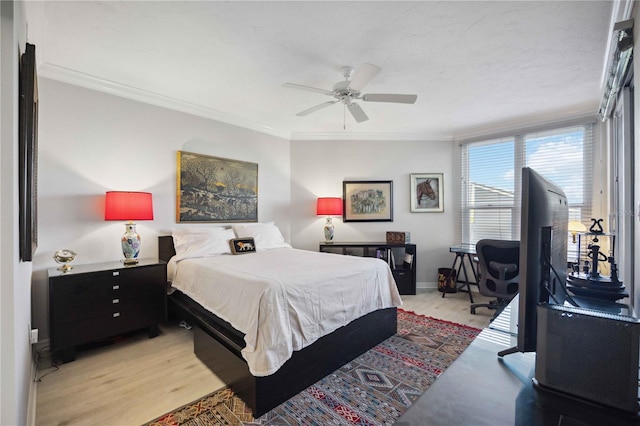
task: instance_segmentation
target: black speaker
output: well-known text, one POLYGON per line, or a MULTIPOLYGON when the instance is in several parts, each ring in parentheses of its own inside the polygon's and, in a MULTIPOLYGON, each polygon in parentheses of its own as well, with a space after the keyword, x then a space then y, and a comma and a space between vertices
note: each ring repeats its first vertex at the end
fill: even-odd
POLYGON ((556 305, 540 304, 537 308, 537 346, 535 378, 539 386, 604 405, 635 413, 639 411, 638 398, 638 380, 640 337, 640 319, 588 309, 556 305))

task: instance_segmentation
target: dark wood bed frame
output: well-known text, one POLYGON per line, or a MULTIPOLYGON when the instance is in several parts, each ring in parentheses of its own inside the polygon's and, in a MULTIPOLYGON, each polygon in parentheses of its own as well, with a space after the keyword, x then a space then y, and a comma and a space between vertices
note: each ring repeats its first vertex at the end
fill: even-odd
MULTIPOLYGON (((311 345, 293 353, 292 357, 274 374, 260 377, 251 375, 247 364, 241 354, 244 344, 244 334, 234 328, 227 322, 219 318, 179 291, 174 291, 169 297, 169 309, 171 314, 194 325, 194 353, 203 362, 247 404, 256 418, 264 414, 340 367, 396 333, 397 329, 397 308, 391 308, 375 311, 355 320, 318 340, 311 345)), ((167 261, 175 254, 172 236, 159 236, 159 259, 167 261)))

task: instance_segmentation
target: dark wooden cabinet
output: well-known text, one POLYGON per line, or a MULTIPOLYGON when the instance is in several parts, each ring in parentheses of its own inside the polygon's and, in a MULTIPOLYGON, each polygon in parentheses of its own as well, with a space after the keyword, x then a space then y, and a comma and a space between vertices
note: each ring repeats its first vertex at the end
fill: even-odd
POLYGON ((167 286, 166 263, 153 260, 142 259, 137 265, 126 266, 118 262, 74 266, 72 270, 64 272, 54 268, 48 270, 49 290, 50 347, 52 352, 59 353, 64 363, 75 360, 75 346, 141 329, 148 328, 149 337, 158 336, 158 324, 166 320, 166 290, 167 286))
POLYGON ((319 251, 348 255, 371 257, 377 257, 387 261, 390 267, 400 294, 403 295, 416 295, 416 244, 393 244, 370 242, 335 242, 333 243, 320 243, 319 247, 319 251))

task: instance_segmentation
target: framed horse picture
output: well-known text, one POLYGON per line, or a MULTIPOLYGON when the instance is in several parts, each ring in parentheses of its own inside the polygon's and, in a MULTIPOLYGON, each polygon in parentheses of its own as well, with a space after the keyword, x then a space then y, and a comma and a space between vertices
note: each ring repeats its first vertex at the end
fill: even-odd
POLYGON ((411 205, 410 212, 444 212, 444 182, 442 173, 434 173, 426 174, 411 174, 410 179, 411 197, 410 195, 411 205))

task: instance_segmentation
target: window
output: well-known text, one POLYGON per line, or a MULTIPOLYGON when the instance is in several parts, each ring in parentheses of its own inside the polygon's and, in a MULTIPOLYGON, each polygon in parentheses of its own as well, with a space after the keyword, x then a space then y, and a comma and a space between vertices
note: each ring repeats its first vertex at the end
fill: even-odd
POLYGON ((569 204, 570 220, 577 220, 588 226, 591 217, 592 161, 594 122, 587 123, 546 129, 540 131, 520 132, 507 137, 462 143, 461 148, 461 195, 460 220, 462 243, 473 244, 484 238, 519 240, 520 225, 521 169, 529 166, 565 190, 569 204))

